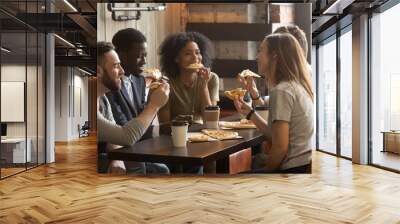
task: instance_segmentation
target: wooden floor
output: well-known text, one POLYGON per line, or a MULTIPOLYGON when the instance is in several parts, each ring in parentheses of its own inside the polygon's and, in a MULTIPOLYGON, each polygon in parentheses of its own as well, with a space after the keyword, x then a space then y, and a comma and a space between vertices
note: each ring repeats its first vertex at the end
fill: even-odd
POLYGON ((57 163, 40 167, 0 181, 0 223, 172 223, 322 223, 400 223, 400 175, 368 166, 352 165, 350 161, 336 158, 316 151, 313 156, 313 175, 254 175, 226 177, 171 177, 157 178, 101 175, 96 173, 96 143, 94 138, 85 138, 85 140, 57 146, 57 163))
POLYGON ((26 170, 26 168, 24 167, 22 168, 19 167, 15 168, 0 168, 1 170, 1 178, 2 178, 18 173, 26 170))
POLYGON ((379 165, 385 167, 387 167, 391 169, 398 170, 400 171, 400 155, 395 153, 387 152, 375 151, 373 155, 373 164, 379 165))

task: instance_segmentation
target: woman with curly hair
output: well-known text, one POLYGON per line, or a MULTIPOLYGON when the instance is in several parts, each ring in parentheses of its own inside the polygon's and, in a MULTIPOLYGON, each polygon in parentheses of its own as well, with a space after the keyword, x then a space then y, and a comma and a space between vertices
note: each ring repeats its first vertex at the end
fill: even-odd
POLYGON ((216 105, 219 100, 219 80, 217 75, 210 70, 213 56, 213 49, 210 40, 205 36, 196 32, 183 32, 170 35, 162 43, 159 50, 160 62, 162 73, 168 77, 171 91, 169 100, 166 106, 159 111, 159 119, 160 123, 168 122, 179 115, 192 115, 195 121, 201 120, 204 108, 211 105, 216 105), (202 68, 191 68, 191 64, 203 64, 202 68))

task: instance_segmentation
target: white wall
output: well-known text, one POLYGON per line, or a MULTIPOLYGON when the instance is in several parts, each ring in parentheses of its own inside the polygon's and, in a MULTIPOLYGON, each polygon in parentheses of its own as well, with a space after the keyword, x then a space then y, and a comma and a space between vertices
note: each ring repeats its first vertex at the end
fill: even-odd
MULTIPOLYGON (((44 127, 45 121, 44 112, 44 75, 42 71, 42 67, 38 67, 30 65, 27 66, 19 64, 3 64, 1 67, 1 81, 26 82, 26 107, 21 109, 26 110, 27 118, 26 122, 7 122, 7 137, 12 138, 25 138, 25 134, 31 141, 32 157, 34 162, 36 162, 36 153, 39 153, 39 164, 44 162, 44 133, 45 135, 44 127)), ((1 110, 10 110, 10 108, 1 108, 1 110)))
POLYGON ((84 74, 75 68, 67 67, 56 67, 55 98, 55 125, 56 123, 55 141, 70 141, 79 138, 78 128, 78 124, 83 125, 85 121, 88 121, 88 78, 81 76, 84 74), (80 114, 80 105, 82 111, 80 114))
MULTIPOLYGON (((26 82, 25 75, 26 77, 26 70, 27 68, 29 82, 29 86, 36 85, 36 81, 30 79, 29 74, 36 74, 36 67, 31 66, 25 67, 25 65, 14 65, 11 64, 7 65, 1 65, 1 81, 20 82, 26 82)), ((7 124, 7 137, 25 137, 25 122, 12 122, 7 124)), ((27 97, 28 95, 27 102, 28 106, 36 108, 36 88, 27 88, 27 97), (34 102, 35 103, 29 106, 30 102, 34 102)), ((36 113, 34 114, 28 113, 28 122, 35 120, 36 122, 36 113)), ((1 108, 1 110, 6 110, 9 108, 1 108)))

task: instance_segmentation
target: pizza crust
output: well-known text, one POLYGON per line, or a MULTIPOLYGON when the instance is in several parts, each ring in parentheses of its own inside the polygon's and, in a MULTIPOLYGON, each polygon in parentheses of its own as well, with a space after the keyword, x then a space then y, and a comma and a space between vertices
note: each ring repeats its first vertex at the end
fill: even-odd
POLYGON ((250 77, 261 78, 261 76, 255 73, 248 69, 244 70, 238 75, 243 78, 250 77))
POLYGON ((196 134, 198 135, 194 135, 188 138, 189 141, 192 142, 204 142, 209 141, 209 136, 202 134, 196 134))
POLYGON ((199 69, 204 67, 204 65, 200 63, 195 63, 194 64, 190 64, 190 65, 186 67, 189 69, 199 69))
POLYGON ((151 90, 157 89, 161 84, 160 82, 152 82, 149 87, 151 90))
POLYGON ((242 124, 249 124, 254 125, 254 123, 250 120, 245 119, 241 119, 239 123, 242 124))
POLYGON ((255 124, 251 121, 245 120, 247 121, 220 121, 220 124, 221 128, 226 129, 254 129, 256 128, 255 124))

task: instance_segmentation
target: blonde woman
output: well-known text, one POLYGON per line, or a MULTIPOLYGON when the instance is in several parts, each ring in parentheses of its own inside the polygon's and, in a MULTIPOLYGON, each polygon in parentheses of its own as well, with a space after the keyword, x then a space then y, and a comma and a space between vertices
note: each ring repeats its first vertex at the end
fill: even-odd
POLYGON ((261 71, 266 78, 266 84, 269 90, 270 96, 269 102, 270 110, 268 122, 262 119, 259 115, 255 113, 253 108, 241 98, 237 98, 234 102, 237 110, 255 123, 257 127, 266 137, 266 139, 272 143, 272 147, 265 151, 265 162, 260 172, 310 173, 311 155, 312 151, 311 146, 311 140, 313 132, 313 94, 308 65, 305 56, 299 43, 291 34, 271 34, 265 38, 261 44, 257 59, 261 71))
MULTIPOLYGON (((290 34, 294 37, 295 37, 298 42, 300 45, 305 56, 306 58, 308 54, 308 45, 307 38, 305 32, 296 25, 290 24, 292 25, 286 25, 278 27, 274 32, 275 34, 280 33, 286 33, 290 34)), ((243 87, 243 88, 247 90, 249 94, 252 99, 253 105, 268 105, 268 96, 262 97, 257 89, 255 81, 253 77, 248 77, 244 78, 240 76, 237 77, 239 81, 243 87)), ((308 68, 311 75, 311 67, 308 63, 308 68)))

